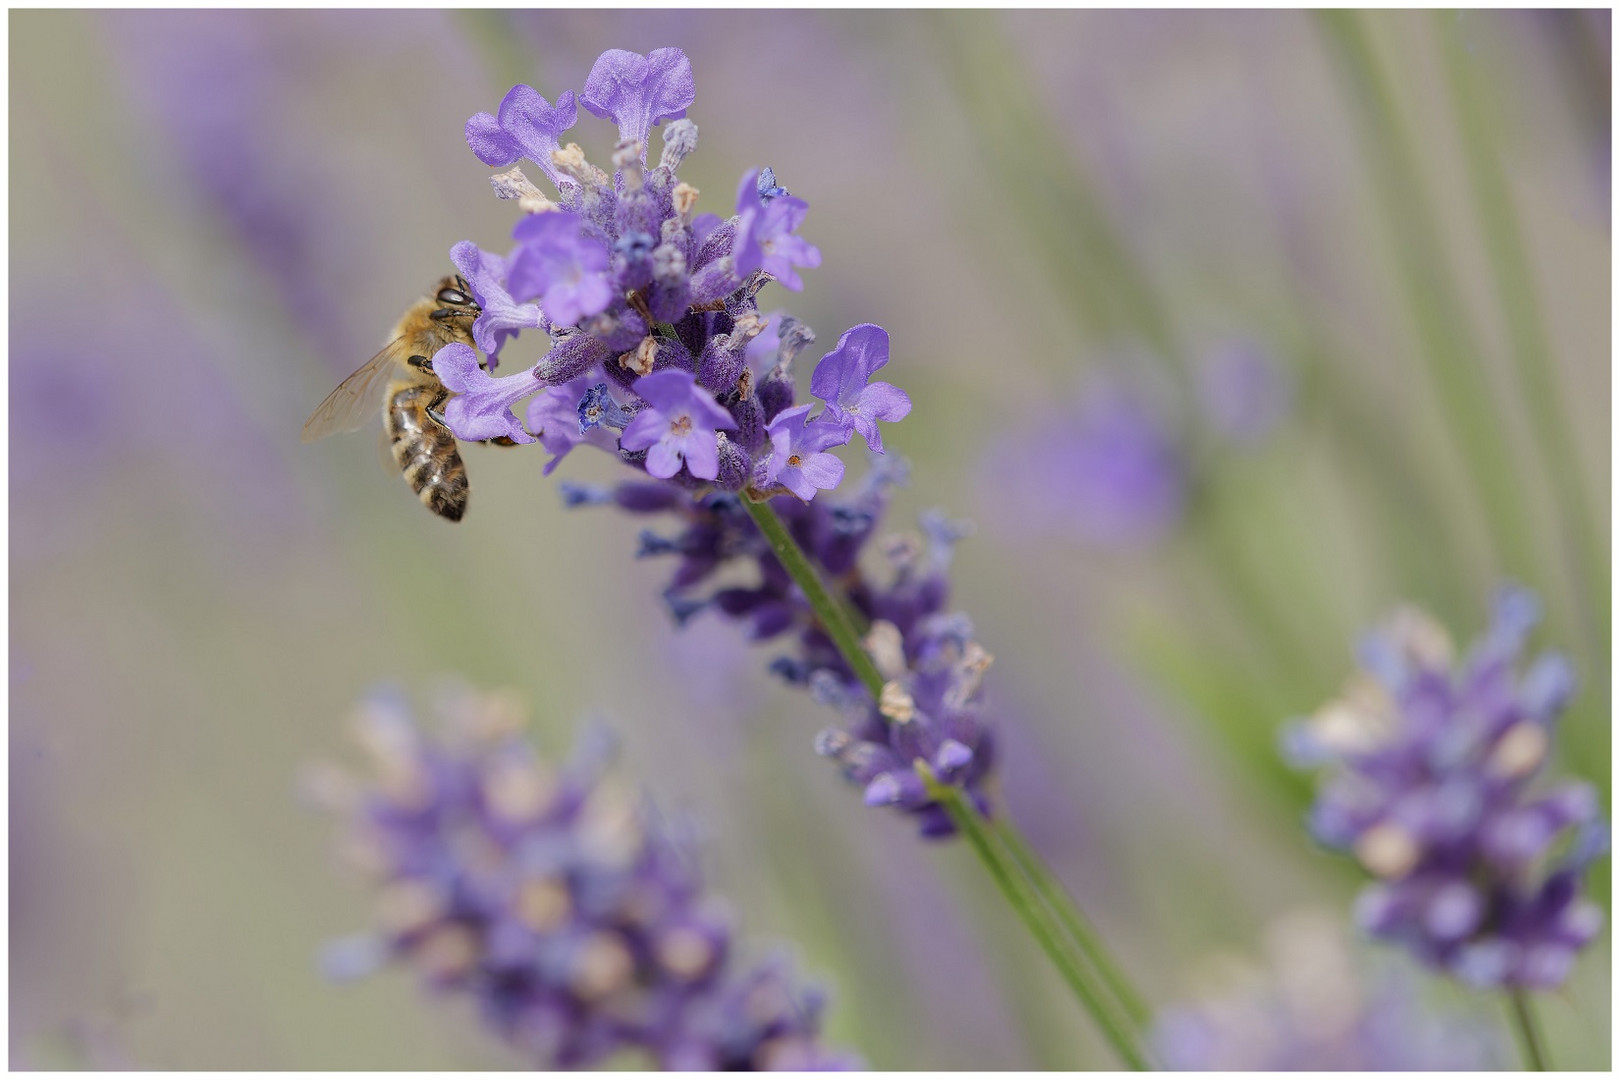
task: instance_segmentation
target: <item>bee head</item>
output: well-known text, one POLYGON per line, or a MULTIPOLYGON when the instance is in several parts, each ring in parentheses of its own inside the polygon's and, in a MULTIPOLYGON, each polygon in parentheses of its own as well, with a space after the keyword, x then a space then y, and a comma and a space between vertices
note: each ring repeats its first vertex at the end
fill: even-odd
POLYGON ((434 301, 440 306, 431 313, 432 318, 439 320, 459 318, 476 318, 482 311, 464 278, 459 275, 445 277, 437 284, 434 295, 434 301))

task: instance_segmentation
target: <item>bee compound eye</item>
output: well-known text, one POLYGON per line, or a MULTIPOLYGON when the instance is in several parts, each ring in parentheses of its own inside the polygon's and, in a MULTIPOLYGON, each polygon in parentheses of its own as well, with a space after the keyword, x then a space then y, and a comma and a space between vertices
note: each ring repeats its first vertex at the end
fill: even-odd
POLYGON ((458 289, 447 287, 439 291, 436 298, 439 303, 454 306, 471 306, 475 303, 470 297, 458 289))

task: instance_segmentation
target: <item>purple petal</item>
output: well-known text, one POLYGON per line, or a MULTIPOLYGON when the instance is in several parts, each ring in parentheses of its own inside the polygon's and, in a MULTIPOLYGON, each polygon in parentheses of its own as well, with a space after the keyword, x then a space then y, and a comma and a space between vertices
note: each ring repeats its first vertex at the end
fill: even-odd
POLYGON ((492 167, 504 167, 524 156, 539 166, 559 189, 575 183, 558 171, 552 160, 552 152, 559 147, 561 134, 573 126, 577 119, 577 109, 572 91, 564 91, 554 107, 530 86, 520 84, 513 87, 502 100, 496 116, 480 112, 467 121, 465 133, 469 146, 481 161, 492 167))
POLYGON ((690 60, 678 48, 660 48, 645 56, 624 50, 608 50, 599 56, 592 68, 578 102, 595 115, 612 120, 618 125, 620 140, 636 139, 642 146, 642 161, 646 160, 648 135, 652 126, 665 120, 682 118, 696 97, 690 60))
POLYGON ((695 428, 735 430, 737 425, 730 413, 719 405, 708 391, 696 385, 695 377, 688 371, 671 368, 654 372, 637 380, 633 387, 636 393, 648 401, 660 413, 670 417, 684 412, 691 416, 695 428))
MULTIPOLYGON (((672 478, 680 469, 682 464, 681 453, 667 440, 653 443, 649 448, 645 463, 648 473, 653 476, 662 479, 672 478)), ((717 459, 714 467, 717 473, 717 459)))
POLYGON ((451 344, 441 349, 432 359, 434 371, 446 388, 456 392, 444 408, 445 421, 455 436, 464 441, 479 441, 504 436, 520 443, 535 442, 511 411, 512 405, 536 393, 541 387, 530 369, 502 378, 492 378, 479 367, 476 354, 471 347, 461 344, 451 344))
POLYGON ((712 430, 694 429, 691 434, 680 440, 687 467, 693 476, 705 480, 716 480, 719 470, 718 439, 712 430))
POLYGON ((845 466, 839 458, 829 453, 814 453, 801 457, 799 467, 788 466, 781 471, 780 482, 802 500, 809 502, 819 490, 833 490, 840 484, 844 476, 845 466))
POLYGON ((744 277, 756 270, 763 269, 788 288, 797 291, 802 289, 802 281, 794 270, 795 266, 815 267, 820 265, 821 257, 818 249, 793 233, 807 214, 808 206, 803 200, 784 195, 765 203, 758 192, 760 170, 754 170, 742 176, 737 193, 737 231, 732 250, 736 275, 744 277))
POLYGON ((472 329, 475 342, 486 355, 491 371, 497 366, 499 353, 507 339, 516 336, 521 329, 543 328, 546 322, 537 304, 517 304, 505 288, 507 260, 499 256, 483 251, 469 240, 455 244, 450 253, 452 260, 467 281, 482 310, 472 329))
POLYGON ((885 365, 889 357, 889 336, 883 328, 874 324, 861 324, 845 332, 834 349, 823 357, 812 374, 811 389, 813 394, 829 404, 852 405, 858 392, 864 388, 873 373, 885 365))
POLYGON ((518 224, 513 234, 520 244, 511 260, 506 284, 514 300, 525 301, 540 297, 542 311, 554 326, 568 326, 606 309, 613 296, 603 274, 610 264, 607 250, 598 239, 585 233, 582 220, 574 213, 556 211, 530 216, 518 224))
POLYGON ((501 128, 496 117, 486 112, 479 112, 469 119, 465 126, 465 139, 477 158, 486 165, 493 167, 503 167, 513 164, 522 156, 522 151, 513 138, 501 128))
POLYGON ((619 440, 620 446, 626 450, 633 451, 648 449, 662 437, 667 430, 668 420, 655 409, 649 409, 638 414, 623 431, 619 440))
POLYGON ((578 413, 580 398, 595 384, 595 379, 589 374, 561 386, 548 387, 530 402, 526 414, 527 427, 553 456, 544 467, 544 475, 550 475, 575 446, 583 444, 593 445, 610 452, 614 451, 617 441, 612 433, 599 426, 581 434, 578 413))

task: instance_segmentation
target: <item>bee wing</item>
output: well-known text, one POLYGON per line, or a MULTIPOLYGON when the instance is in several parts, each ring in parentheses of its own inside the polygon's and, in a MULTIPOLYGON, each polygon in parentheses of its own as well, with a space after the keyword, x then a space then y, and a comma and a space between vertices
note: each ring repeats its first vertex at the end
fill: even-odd
POLYGON ((406 339, 401 336, 387 345, 370 360, 349 376, 322 402, 302 428, 301 442, 309 443, 335 433, 356 430, 381 412, 383 391, 393 374, 395 366, 403 359, 406 339))

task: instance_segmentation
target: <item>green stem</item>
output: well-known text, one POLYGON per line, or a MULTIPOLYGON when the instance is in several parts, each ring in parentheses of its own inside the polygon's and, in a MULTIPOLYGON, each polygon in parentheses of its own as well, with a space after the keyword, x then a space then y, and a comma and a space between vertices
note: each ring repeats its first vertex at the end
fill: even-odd
POLYGON ((1515 1022, 1515 1028, 1528 1071, 1548 1071, 1549 1064, 1534 1016, 1531 1012, 1527 994, 1521 988, 1510 991, 1509 998, 1515 1022))
POLYGON ((1365 146, 1375 192, 1391 234, 1397 271, 1418 337, 1419 351, 1435 386, 1452 439, 1470 473, 1476 497, 1510 573, 1527 576, 1535 566, 1534 547, 1516 492, 1526 489, 1520 459, 1511 453, 1479 359, 1481 354, 1446 265, 1436 220, 1390 86, 1379 66, 1358 13, 1321 10, 1315 14, 1344 78, 1365 146))
POLYGON ((1056 915, 1076 945, 1099 975, 1134 1027, 1140 1030, 1148 1024, 1151 1013, 1141 996, 1137 993, 1107 949, 1099 935, 1055 876, 1032 849, 1014 824, 1003 816, 993 826, 1018 867, 1028 877, 1043 900, 1056 915))
POLYGON ((744 504, 783 567, 800 587, 818 620, 855 674, 866 687, 875 701, 880 698, 885 680, 865 649, 850 613, 826 586, 785 525, 766 500, 756 501, 745 497, 744 504))
MULTIPOLYGON (((939 783, 921 760, 916 766, 931 796, 943 806, 1016 913, 1096 1022, 1118 1055, 1133 1070, 1150 1068, 1136 1041, 1133 1024, 1144 1011, 1135 995, 1121 996, 1115 987, 1126 985, 1117 968, 1111 965, 1095 934, 1035 854, 1024 845, 1010 825, 997 832, 969 805, 960 789, 939 783)), ((841 596, 830 590, 767 499, 744 498, 744 504, 779 561, 804 594, 814 614, 847 663, 876 700, 880 697, 885 681, 863 645, 852 616, 841 596)))
POLYGON ((1604 654, 1608 655, 1607 616, 1593 609, 1596 601, 1609 595, 1608 544, 1588 498, 1580 456, 1556 383, 1555 353, 1537 297, 1537 288, 1504 169, 1492 138, 1482 90, 1455 25, 1448 25, 1454 14, 1443 18, 1439 30, 1461 134, 1480 231, 1490 255, 1486 262, 1493 274, 1498 303, 1508 329, 1517 380, 1535 436, 1532 449, 1561 508, 1562 539, 1573 549, 1566 560, 1584 629, 1604 654))
POLYGON ((1147 1071, 1151 1068, 1115 1007, 1096 984, 1096 975, 1072 949, 1065 947, 1061 929, 1023 874, 1000 851, 990 827, 957 788, 939 783, 920 760, 916 766, 931 796, 943 806, 1016 913, 1102 1031, 1109 1044, 1132 1071, 1147 1071))

